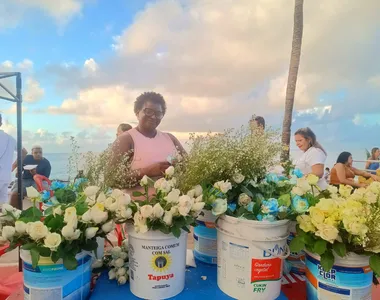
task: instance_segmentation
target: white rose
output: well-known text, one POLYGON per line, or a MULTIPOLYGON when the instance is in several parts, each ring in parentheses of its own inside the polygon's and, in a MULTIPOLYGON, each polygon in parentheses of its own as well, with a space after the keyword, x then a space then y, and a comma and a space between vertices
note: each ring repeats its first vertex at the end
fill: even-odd
POLYGON ((175 187, 177 183, 177 179, 174 177, 172 178, 170 178, 172 179, 168 181, 168 182, 173 189, 175 187))
POLYGON ((162 217, 165 211, 164 210, 161 206, 160 203, 156 203, 153 208, 153 216, 158 219, 162 217))
POLYGON ((315 232, 315 235, 320 237, 325 240, 331 243, 335 243, 334 242, 338 237, 339 232, 337 228, 331 225, 321 223, 318 227, 318 231, 315 232))
POLYGON ((195 189, 191 189, 193 190, 189 190, 187 193, 187 196, 191 197, 189 198, 194 198, 195 196, 195 189))
POLYGON ((155 189, 161 191, 165 193, 169 193, 172 188, 171 184, 164 178, 160 178, 155 182, 154 187, 155 189))
POLYGON ((97 227, 90 227, 86 229, 85 233, 86 239, 93 239, 91 238, 95 237, 96 234, 99 228, 97 227))
POLYGON ((108 233, 112 231, 115 227, 115 225, 114 220, 113 222, 112 220, 102 225, 102 227, 101 227, 103 232, 107 234, 108 233))
POLYGON ((123 267, 125 263, 123 259, 119 258, 114 261, 114 266, 118 268, 119 268, 123 267))
POLYGON ((81 220, 82 222, 87 223, 91 222, 92 218, 91 217, 91 212, 92 211, 88 210, 82 215, 81 220))
POLYGON ((194 197, 196 198, 202 195, 203 194, 203 190, 201 185, 196 185, 194 189, 195 193, 194 197))
POLYGON ((226 212, 227 210, 227 200, 225 199, 216 199, 213 205, 212 211, 213 215, 218 216, 226 212))
POLYGON ((111 269, 108 273, 109 280, 112 280, 116 278, 116 273, 114 269, 111 269))
POLYGON ((228 181, 220 181, 214 184, 214 187, 221 191, 221 192, 225 194, 231 189, 232 189, 232 187, 231 183, 227 180, 228 181))
POLYGON ((294 188, 293 186, 292 193, 299 196, 303 196, 305 194, 304 190, 297 186, 295 186, 294 188))
POLYGON ((233 176, 232 180, 233 179, 235 183, 239 184, 244 181, 245 178, 244 175, 240 174, 241 173, 237 173, 233 176))
POLYGON ((199 196, 195 199, 195 202, 203 202, 203 195, 201 195, 199 196))
POLYGON ((58 215, 62 215, 63 213, 63 212, 61 208, 61 206, 59 206, 53 209, 53 214, 54 216, 58 215))
POLYGON ((192 207, 192 209, 193 211, 198 212, 202 210, 204 208, 205 204, 204 202, 196 202, 192 207))
POLYGON ((121 258, 124 260, 126 260, 128 257, 128 253, 124 252, 121 252, 119 256, 121 258))
POLYGON ((102 191, 96 199, 96 202, 99 203, 104 203, 106 199, 105 193, 103 192, 102 191))
POLYGON ((130 219, 133 213, 132 209, 128 207, 129 208, 122 207, 120 208, 116 211, 116 217, 120 219, 130 219))
POLYGON ((87 197, 85 201, 89 206, 91 206, 95 205, 96 201, 95 197, 91 198, 92 197, 87 197))
POLYGON ((30 187, 26 187, 26 190, 28 198, 29 198, 33 199, 38 198, 40 197, 40 193, 33 187, 32 186, 30 187))
POLYGON ((140 211, 143 218, 150 218, 152 216, 153 212, 153 207, 150 205, 145 205, 140 208, 140 211))
POLYGON ((169 192, 169 193, 166 197, 166 199, 168 203, 178 203, 178 202, 180 195, 180 190, 176 189, 174 189, 169 192))
POLYGON ((14 207, 6 203, 5 202, 2 206, 2 212, 5 213, 3 212, 7 212, 14 213, 12 212, 16 209, 14 207))
POLYGON ((111 254, 114 259, 115 259, 119 258, 122 251, 122 249, 118 246, 114 247, 111 250, 111 254))
POLYGON ((48 233, 44 240, 44 246, 52 251, 56 251, 61 243, 62 241, 61 235, 57 233, 48 233))
POLYGON ((36 222, 28 223, 27 228, 27 232, 32 239, 35 240, 39 240, 45 238, 49 232, 48 228, 40 221, 38 221, 36 222))
POLYGON ((117 275, 120 276, 124 276, 126 273, 126 269, 123 267, 119 268, 117 271, 117 275))
POLYGON ((311 187, 308 181, 305 177, 301 177, 303 178, 298 178, 297 181, 297 187, 298 187, 304 191, 304 194, 310 191, 311 191, 311 187))
POLYGON ((179 214, 178 207, 179 206, 173 206, 172 208, 171 206, 170 212, 173 216, 177 216, 179 214))
POLYGON ((95 196, 98 192, 100 189, 99 187, 95 186, 90 186, 85 188, 84 193, 86 196, 90 198, 95 196))
POLYGON ((174 174, 175 170, 173 166, 169 166, 165 171, 165 173, 168 177, 172 177, 174 174))
POLYGON ((129 205, 131 202, 131 198, 129 194, 125 193, 124 193, 116 199, 118 199, 118 207, 125 206, 129 205))
POLYGON ((338 188, 334 186, 330 185, 327 187, 327 189, 330 193, 334 195, 338 193, 338 188))
POLYGON ((62 228, 62 236, 67 240, 75 240, 79 238, 81 233, 82 232, 78 229, 74 230, 73 226, 67 225, 62 228))
POLYGON ((16 221, 15 224, 15 229, 17 233, 22 234, 26 233, 27 225, 27 224, 21 221, 16 221))
POLYGON ((127 281, 127 280, 126 276, 120 276, 118 279, 118 284, 120 285, 124 285, 127 281))
POLYGON ((241 206, 247 206, 252 200, 247 194, 243 193, 239 195, 238 204, 241 206))
POLYGON ((11 226, 4 226, 2 229, 2 237, 7 240, 11 240, 15 234, 16 232, 16 231, 15 227, 11 226))
POLYGON ((70 225, 75 229, 77 226, 78 221, 76 208, 74 207, 69 207, 65 209, 64 220, 65 223, 70 225))
POLYGON ((106 211, 104 211, 104 205, 100 203, 98 203, 92 207, 91 210, 91 219, 97 224, 105 222, 108 218, 108 212, 106 211))
POLYGON ((164 216, 163 221, 166 225, 171 226, 172 224, 172 220, 173 216, 171 212, 170 211, 166 211, 164 216))
POLYGON ((143 187, 148 185, 149 180, 147 176, 145 174, 140 181, 140 185, 143 186, 143 187))
POLYGON ((192 206, 194 202, 193 203, 192 197, 191 199, 188 195, 184 195, 179 198, 178 209, 179 214, 180 214, 183 216, 187 216, 190 211, 192 206))
POLYGON ((106 209, 112 212, 116 210, 118 208, 118 204, 116 199, 112 197, 108 197, 105 202, 104 205, 106 209))

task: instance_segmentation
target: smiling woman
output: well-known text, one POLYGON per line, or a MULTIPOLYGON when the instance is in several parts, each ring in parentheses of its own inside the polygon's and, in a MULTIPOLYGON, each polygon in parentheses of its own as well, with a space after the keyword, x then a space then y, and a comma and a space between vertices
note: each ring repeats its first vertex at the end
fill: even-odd
MULTIPOLYGON (((134 107, 134 111, 138 121, 137 127, 125 132, 118 137, 113 146, 113 156, 114 164, 121 163, 118 158, 128 154, 131 164, 131 169, 138 171, 138 177, 141 178, 145 175, 155 179, 161 177, 169 166, 173 163, 168 157, 174 156, 178 153, 182 155, 185 151, 178 139, 171 134, 162 132, 157 129, 163 118, 166 112, 166 103, 162 95, 154 92, 145 92, 136 99, 134 107)), ((141 187, 138 186, 128 191, 140 191, 141 187)))

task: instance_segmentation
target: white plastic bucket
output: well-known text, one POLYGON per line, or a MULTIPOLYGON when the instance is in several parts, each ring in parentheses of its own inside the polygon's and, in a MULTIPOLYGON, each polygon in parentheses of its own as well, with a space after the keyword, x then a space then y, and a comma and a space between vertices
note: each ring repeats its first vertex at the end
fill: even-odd
POLYGON ((203 211, 204 214, 199 216, 196 221, 197 225, 194 229, 194 257, 199 260, 206 263, 211 264, 217 264, 217 232, 215 226, 215 222, 217 217, 213 215, 211 211, 203 211))
MULTIPOLYGON (((289 256, 286 260, 286 262, 288 266, 289 272, 295 273, 297 274, 304 275, 305 273, 306 267, 304 262, 305 256, 305 252, 303 251, 299 251, 301 252, 291 252, 289 256)), ((297 234, 296 231, 296 226, 297 222, 293 221, 290 221, 290 225, 289 227, 290 231, 289 236, 287 241, 289 246, 291 241, 295 238, 297 234)))
POLYGON ((318 255, 310 253, 306 250, 306 257, 307 299, 312 300, 338 299, 351 300, 371 300, 372 290, 372 281, 373 273, 369 266, 369 257, 350 253, 344 258, 335 255, 335 264, 329 272, 325 272, 320 264, 320 258, 318 255))
POLYGON ((24 299, 27 300, 82 300, 87 299, 90 293, 91 269, 92 257, 85 253, 81 253, 76 256, 78 262, 78 266, 76 270, 67 270, 63 265, 62 259, 55 264, 47 257, 41 257, 38 266, 35 268, 32 267, 31 256, 29 251, 21 250, 20 255, 23 261, 24 293, 24 299))
POLYGON ((217 230, 218 252, 218 273, 217 280, 219 288, 226 294, 233 298, 241 300, 248 299, 263 299, 267 300, 276 299, 281 294, 281 283, 283 264, 283 260, 289 255, 290 251, 287 242, 289 220, 284 220, 271 222, 267 221, 257 221, 243 220, 227 216, 223 216, 217 220, 216 226, 217 230))
POLYGON ((178 239, 171 234, 165 234, 159 231, 149 231, 143 234, 136 233, 133 226, 128 226, 130 288, 132 293, 136 296, 143 299, 165 299, 173 297, 182 292, 185 284, 186 261, 187 241, 187 233, 184 231, 178 239))

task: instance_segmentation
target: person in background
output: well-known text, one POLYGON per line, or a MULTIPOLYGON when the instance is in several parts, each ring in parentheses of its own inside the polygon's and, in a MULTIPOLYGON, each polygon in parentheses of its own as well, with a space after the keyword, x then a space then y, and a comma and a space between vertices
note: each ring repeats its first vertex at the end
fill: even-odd
POLYGON ((313 174, 320 178, 318 182, 318 186, 323 190, 327 188, 327 183, 324 177, 324 165, 327 157, 327 153, 317 140, 316 136, 312 130, 308 128, 301 128, 295 132, 295 141, 298 148, 303 152, 300 158, 295 162, 296 168, 300 169, 304 175, 313 174))
MULTIPOLYGON (((51 167, 50 163, 47 159, 43 157, 42 147, 37 145, 32 147, 32 154, 25 157, 23 161, 23 166, 32 165, 36 165, 37 167, 31 170, 24 170, 23 173, 22 178, 23 192, 26 196, 26 187, 30 187, 32 186, 36 188, 36 184, 33 178, 33 176, 37 174, 42 175, 49 178, 51 171, 51 167)), ((18 208, 18 203, 17 198, 18 190, 17 181, 13 184, 10 200, 10 204, 14 207, 18 208)))
POLYGON ((330 180, 331 185, 339 186, 341 184, 349 185, 358 188, 362 187, 366 187, 368 185, 365 183, 359 183, 354 180, 355 176, 362 176, 366 178, 371 178, 376 181, 380 181, 380 177, 370 173, 363 171, 357 169, 352 166, 353 159, 351 153, 347 152, 342 152, 338 157, 336 163, 331 171, 330 180))
MULTIPOLYGON (((13 137, 6 133, 2 130, 0 130, 0 206, 3 204, 8 202, 8 187, 12 179, 12 172, 17 166, 17 161, 13 161, 14 154, 17 150, 17 142, 13 137)), ((26 148, 22 148, 22 159, 24 159, 27 154, 26 148)), ((2 116, 0 113, 0 128, 2 125, 2 116)))
POLYGON ((254 115, 250 121, 251 126, 252 125, 255 125, 257 129, 258 128, 262 130, 265 130, 265 119, 261 116, 256 116, 254 115))
POLYGON ((378 162, 372 162, 374 161, 378 161, 380 156, 380 150, 378 147, 374 147, 371 151, 371 155, 366 163, 365 168, 367 170, 372 170, 374 171, 369 173, 376 174, 376 170, 380 168, 380 161, 378 162))
MULTIPOLYGON (((117 164, 118 159, 124 155, 128 155, 131 162, 131 169, 138 171, 138 179, 140 179, 145 175, 154 179, 162 177, 165 171, 171 164, 167 158, 179 153, 182 155, 187 154, 181 144, 175 136, 169 133, 160 132, 157 128, 165 115, 167 107, 164 99, 162 95, 154 92, 146 92, 138 96, 134 104, 134 112, 138 120, 138 126, 123 134, 114 142, 112 150, 113 154, 113 165, 117 164)), ((136 188, 127 192, 139 191, 143 188, 136 186, 136 188)))
POLYGON ((330 168, 326 167, 325 170, 324 177, 327 183, 331 182, 330 181, 330 168))
POLYGON ((123 133, 132 129, 132 126, 128 124, 124 123, 121 123, 117 128, 117 130, 116 137, 120 136, 123 133))

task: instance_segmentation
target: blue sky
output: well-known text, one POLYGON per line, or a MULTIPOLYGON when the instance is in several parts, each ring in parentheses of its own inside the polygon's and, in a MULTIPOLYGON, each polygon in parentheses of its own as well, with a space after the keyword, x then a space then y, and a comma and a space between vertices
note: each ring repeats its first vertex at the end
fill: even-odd
MULTIPOLYGON (((68 136, 77 136, 84 150, 93 149, 100 150, 113 140, 118 123, 135 121, 132 107, 135 97, 143 91, 153 90, 163 93, 168 103, 168 113, 162 124, 162 129, 175 133, 184 142, 190 132, 220 131, 226 128, 242 126, 253 114, 263 115, 273 127, 281 127, 293 23, 292 8, 286 0, 278 0, 275 4, 266 1, 174 0, 145 1, 141 0, 68 0, 59 6, 43 0, 30 2, 3 0, 4 4, 0 11, 0 71, 22 71, 24 83, 24 144, 28 147, 35 143, 41 143, 48 152, 70 152, 68 136)), ((293 130, 306 126, 311 127, 330 154, 329 165, 341 150, 349 150, 362 158, 364 150, 380 144, 380 75, 379 46, 380 20, 376 14, 380 9, 379 1, 369 0, 364 8, 357 1, 351 0, 342 8, 339 0, 321 0, 305 4, 303 44, 295 104, 293 130)), ((14 135, 16 123, 14 109, 10 104, 0 101, 0 109, 6 117, 5 129, 14 135)))

